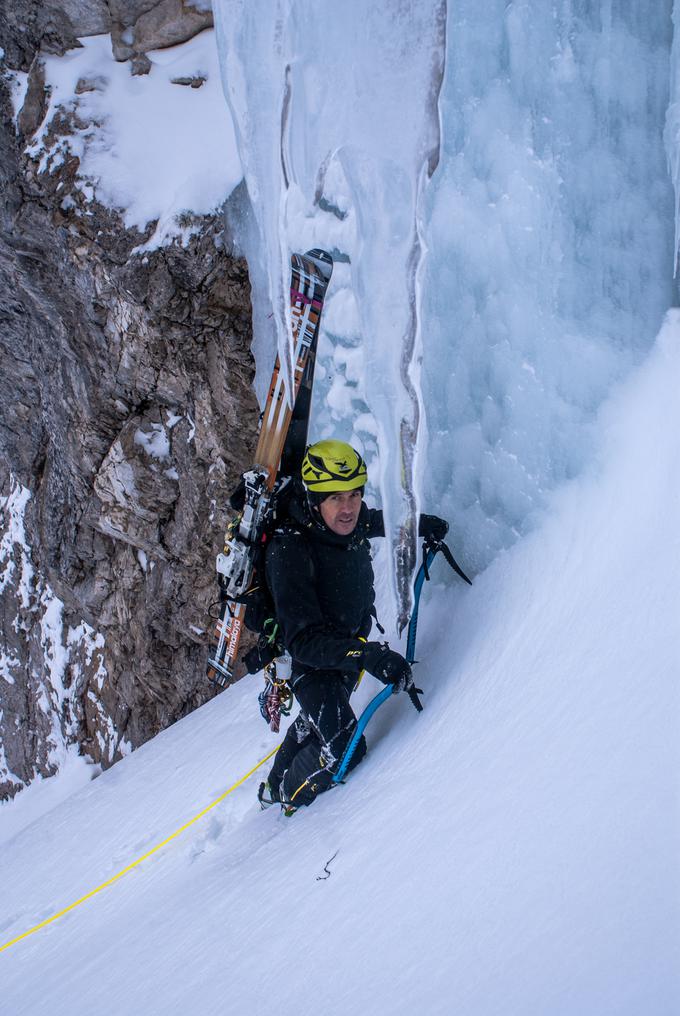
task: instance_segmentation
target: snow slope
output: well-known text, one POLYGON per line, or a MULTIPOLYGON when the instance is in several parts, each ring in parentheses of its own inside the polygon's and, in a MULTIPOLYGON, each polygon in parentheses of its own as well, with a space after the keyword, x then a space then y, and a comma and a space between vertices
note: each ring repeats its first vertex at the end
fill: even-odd
MULTIPOLYGON (((680 311, 671 311, 652 355, 605 407, 599 422, 600 453, 590 472, 555 494, 544 524, 498 560, 468 588, 429 586, 421 615, 419 681, 426 690, 426 711, 418 717, 404 696, 385 705, 369 728, 370 756, 348 783, 290 820, 257 810, 255 776, 173 844, 61 920, 0 953, 3 1014, 275 1014, 460 1014, 464 1016, 670 1016, 680 1010, 680 912, 678 774, 679 449, 680 311)), ((19 833, 4 847, 0 926, 4 943, 110 877, 210 802, 275 743, 257 712, 255 683, 244 681, 164 733, 19 833)), ((377 689, 367 680, 359 691, 363 702, 377 689)))

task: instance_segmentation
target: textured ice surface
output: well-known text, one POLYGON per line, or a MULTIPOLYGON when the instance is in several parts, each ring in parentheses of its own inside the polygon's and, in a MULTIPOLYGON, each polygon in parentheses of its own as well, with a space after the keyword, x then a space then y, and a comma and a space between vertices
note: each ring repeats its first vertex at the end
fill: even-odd
MULTIPOLYGON (((333 279, 333 286, 352 287, 358 313, 353 312, 364 345, 361 357, 343 356, 335 364, 351 390, 362 376, 381 456, 373 478, 380 481, 388 528, 393 532, 415 512, 412 465, 420 414, 415 361, 419 340, 416 306, 417 270, 421 260, 420 209, 426 184, 437 163, 439 148, 438 90, 443 76, 445 4, 438 0, 418 4, 370 5, 354 0, 320 10, 316 1, 225 0, 215 7, 226 93, 231 107, 255 222, 247 252, 254 275, 254 300, 265 305, 256 315, 256 326, 265 336, 257 348, 265 377, 270 371, 273 328, 284 356, 287 352, 288 263, 290 250, 320 245, 347 257, 352 273, 333 279)), ((342 381, 330 390, 330 407, 337 416, 352 409, 352 392, 341 394, 342 381)), ((402 605, 408 597, 408 581, 399 589, 402 605)))
POLYGON ((452 540, 464 565, 476 572, 535 524, 551 489, 580 472, 591 451, 591 426, 603 398, 650 346, 667 307, 673 303, 673 198, 663 141, 672 35, 671 0, 649 5, 569 0, 533 4, 464 0, 448 5, 444 76, 437 119, 433 114, 441 41, 438 4, 383 5, 389 12, 343 3, 341 17, 307 2, 263 4, 226 0, 216 5, 221 61, 253 209, 247 252, 254 274, 261 390, 270 371, 276 319, 282 325, 288 249, 319 244, 347 258, 336 266, 321 343, 313 438, 334 432, 368 452, 372 475, 393 524, 405 519, 411 502, 402 493, 413 489, 423 509, 443 513, 453 523, 452 540), (416 440, 413 464, 399 444, 416 440), (439 127, 441 148, 435 168, 439 127))
POLYGON ((672 302, 672 194, 661 137, 669 89, 670 4, 588 3, 505 4, 505 0, 458 0, 449 11, 447 69, 442 99, 443 155, 433 188, 426 237, 429 251, 422 309, 424 337, 423 391, 429 434, 421 446, 424 497, 455 522, 456 539, 469 566, 479 568, 532 525, 549 489, 577 473, 588 456, 593 415, 611 386, 650 346, 666 309, 672 302))
POLYGON ((680 3, 674 1, 673 8, 673 21, 674 31, 671 58, 670 98, 666 121, 665 139, 668 161, 675 192, 675 264, 677 276, 678 259, 680 252, 680 31, 680 3))

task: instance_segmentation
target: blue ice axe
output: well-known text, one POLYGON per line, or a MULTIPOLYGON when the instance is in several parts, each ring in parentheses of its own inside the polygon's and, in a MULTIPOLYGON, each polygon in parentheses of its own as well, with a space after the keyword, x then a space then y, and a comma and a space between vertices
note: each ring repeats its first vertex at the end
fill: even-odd
MULTIPOLYGON (((429 579, 429 570, 437 553, 441 550, 449 564, 468 584, 472 584, 455 560, 448 547, 443 542, 430 539, 423 543, 423 559, 414 583, 414 603, 407 633, 407 645, 405 658, 409 664, 414 663, 419 603, 420 596, 424 582, 429 579)), ((355 731, 345 751, 338 769, 333 778, 332 783, 340 783, 343 779, 358 743, 368 723, 378 708, 393 694, 395 689, 392 685, 386 685, 368 704, 359 717, 355 731)), ((408 692, 416 709, 422 712, 422 708, 415 685, 408 692)))

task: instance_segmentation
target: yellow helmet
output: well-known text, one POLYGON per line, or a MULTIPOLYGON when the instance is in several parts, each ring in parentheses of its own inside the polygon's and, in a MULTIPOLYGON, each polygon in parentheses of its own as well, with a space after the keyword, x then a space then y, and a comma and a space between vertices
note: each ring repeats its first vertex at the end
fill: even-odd
POLYGON ((347 443, 335 440, 322 440, 308 447, 302 463, 301 473, 303 482, 310 493, 328 493, 349 491, 365 486, 367 479, 367 467, 361 456, 347 443))

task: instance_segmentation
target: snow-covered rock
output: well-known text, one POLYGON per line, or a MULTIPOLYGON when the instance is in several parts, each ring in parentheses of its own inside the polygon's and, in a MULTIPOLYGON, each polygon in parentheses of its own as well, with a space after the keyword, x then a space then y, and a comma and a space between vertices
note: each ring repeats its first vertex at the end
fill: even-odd
POLYGON ((192 3, 187 0, 109 0, 113 48, 116 59, 125 60, 154 49, 172 46, 185 42, 213 24, 210 4, 202 0, 192 3))
MULTIPOLYGON (((224 530, 226 497, 250 457, 258 410, 251 389, 249 285, 245 262, 234 257, 218 210, 231 189, 222 171, 200 175, 205 143, 158 126, 158 158, 185 175, 173 179, 149 158, 129 165, 141 149, 117 128, 151 132, 141 113, 149 91, 162 99, 147 114, 163 119, 166 99, 177 96, 179 109, 211 108, 211 86, 220 95, 218 75, 197 90, 170 83, 171 77, 205 70, 202 36, 181 53, 165 50, 151 75, 138 80, 112 58, 110 42, 97 37, 60 57, 27 51, 26 33, 18 33, 34 72, 9 66, 11 46, 1 67, 0 206, 0 306, 3 352, 0 376, 0 496, 8 506, 25 490, 21 541, 11 536, 9 507, 0 536, 6 540, 6 580, 0 594, 4 654, 0 668, 0 738, 3 748, 0 794, 13 793, 36 775, 53 773, 78 748, 104 767, 213 694, 204 677, 209 603, 214 597, 214 558, 224 530), (139 215, 127 225, 113 199, 108 208, 97 197, 126 179, 136 191, 139 215), (118 103, 130 82, 140 93, 137 122, 118 103), (95 175, 87 169, 81 130, 102 160, 95 175)), ((193 126, 206 125, 197 113, 193 126)))

